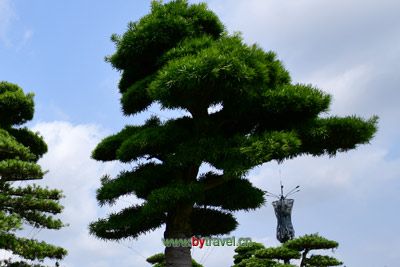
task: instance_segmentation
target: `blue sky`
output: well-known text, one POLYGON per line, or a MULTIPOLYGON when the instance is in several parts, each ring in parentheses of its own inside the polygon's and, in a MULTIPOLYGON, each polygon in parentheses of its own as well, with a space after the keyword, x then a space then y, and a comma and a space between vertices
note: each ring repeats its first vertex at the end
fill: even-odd
MULTIPOLYGON (((340 243, 335 255, 345 262, 346 266, 383 267, 398 266, 400 246, 398 204, 400 200, 400 128, 399 124, 400 46, 400 2, 395 0, 348 1, 308 0, 289 1, 257 0, 209 0, 209 5, 221 18, 230 32, 241 31, 247 43, 257 43, 265 49, 276 51, 296 82, 310 83, 334 95, 330 114, 343 115, 357 114, 366 117, 376 114, 380 117, 379 130, 372 143, 333 158, 301 157, 281 164, 269 163, 254 169, 248 176, 251 181, 264 190, 278 191, 280 179, 289 187, 300 184, 303 190, 295 196, 293 222, 297 235, 317 232, 340 243)), ((58 232, 26 230, 23 235, 47 240, 68 248, 69 254, 61 266, 89 266, 97 267, 120 266, 148 266, 143 259, 163 249, 160 240, 163 228, 136 240, 126 240, 119 243, 100 241, 88 235, 87 224, 110 211, 98 207, 94 196, 101 175, 106 173, 115 174, 124 167, 116 163, 103 164, 90 160, 90 152, 102 137, 120 130, 127 123, 141 123, 151 112, 132 118, 122 117, 117 86, 119 75, 103 58, 115 51, 109 37, 114 33, 123 33, 129 21, 135 21, 149 11, 150 0, 127 1, 42 1, 0 0, 0 79, 19 84, 24 90, 35 93, 36 111, 34 120, 28 126, 41 132, 49 145, 49 153, 39 162, 50 172, 41 183, 64 190, 66 197, 63 202, 66 208, 62 216, 71 226, 58 232)), ((250 237, 267 245, 277 245, 275 238, 275 218, 269 201, 264 207, 254 212, 238 214, 240 226, 232 235, 250 237)), ((194 257, 208 267, 231 266, 233 248, 213 248, 193 251, 194 257)), ((116 210, 138 200, 132 197, 120 200, 111 210, 116 210)), ((0 257, 7 257, 8 253, 0 251, 0 257)), ((152 112, 160 113, 156 107, 151 107, 152 112)))

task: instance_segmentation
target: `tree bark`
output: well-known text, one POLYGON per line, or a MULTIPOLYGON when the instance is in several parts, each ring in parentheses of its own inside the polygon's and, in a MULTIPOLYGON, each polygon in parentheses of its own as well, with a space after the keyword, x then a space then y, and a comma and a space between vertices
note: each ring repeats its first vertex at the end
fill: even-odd
MULTIPOLYGON (((193 208, 193 203, 181 202, 172 210, 167 213, 166 228, 164 234, 164 239, 186 239, 190 240, 192 236, 191 219, 192 212, 193 208)), ((192 267, 191 249, 191 245, 187 247, 165 247, 165 261, 166 267, 192 267)), ((188 166, 184 173, 182 181, 189 183, 196 180, 200 165, 191 165, 193 166, 188 166)))
MULTIPOLYGON (((190 221, 192 209, 192 206, 187 204, 181 204, 173 211, 168 212, 167 217, 166 229, 164 233, 164 238, 166 239, 170 238, 175 239, 191 239, 191 228, 190 221)), ((191 251, 191 247, 165 247, 165 257, 166 267, 192 267, 191 251)))
POLYGON ((306 263, 307 253, 308 255, 309 250, 307 249, 306 248, 302 254, 301 263, 300 262, 300 267, 305 267, 306 263))
POLYGON ((192 267, 190 248, 180 247, 166 247, 165 250, 165 254, 166 266, 169 267, 192 267))

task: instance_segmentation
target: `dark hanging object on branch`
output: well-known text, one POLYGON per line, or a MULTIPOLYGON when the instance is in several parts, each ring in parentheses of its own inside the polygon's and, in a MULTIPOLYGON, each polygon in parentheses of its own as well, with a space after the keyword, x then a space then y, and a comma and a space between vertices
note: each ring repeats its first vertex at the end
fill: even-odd
POLYGON ((268 195, 279 199, 272 202, 277 220, 277 229, 276 236, 278 240, 282 243, 284 243, 289 240, 294 238, 295 234, 291 219, 291 214, 293 206, 294 199, 288 199, 287 197, 299 191, 299 186, 297 186, 285 195, 283 193, 283 186, 281 183, 281 192, 280 196, 267 192, 267 196, 268 195))
POLYGON ((274 208, 277 219, 277 231, 276 235, 278 240, 282 243, 294 238, 295 234, 295 233, 291 220, 291 214, 294 201, 293 199, 288 199, 282 198, 278 200, 273 202, 272 203, 272 204, 274 208))

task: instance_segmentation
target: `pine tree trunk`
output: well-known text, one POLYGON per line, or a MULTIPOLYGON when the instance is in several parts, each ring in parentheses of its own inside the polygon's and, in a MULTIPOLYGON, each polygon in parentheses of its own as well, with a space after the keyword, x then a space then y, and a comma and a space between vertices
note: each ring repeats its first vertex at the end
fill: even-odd
POLYGON ((305 267, 306 265, 306 261, 307 255, 309 251, 308 249, 305 249, 303 253, 302 252, 301 264, 300 262, 300 267, 305 267))
MULTIPOLYGON (((175 238, 173 239, 181 238, 190 239, 191 237, 190 217, 192 209, 192 205, 183 204, 178 206, 176 210, 168 212, 167 218, 166 229, 164 233, 164 238, 175 238)), ((191 247, 165 247, 165 257, 166 267, 192 267, 191 251, 191 247)))
POLYGON ((165 250, 165 254, 166 266, 169 267, 192 267, 190 248, 178 247, 166 247, 165 250))

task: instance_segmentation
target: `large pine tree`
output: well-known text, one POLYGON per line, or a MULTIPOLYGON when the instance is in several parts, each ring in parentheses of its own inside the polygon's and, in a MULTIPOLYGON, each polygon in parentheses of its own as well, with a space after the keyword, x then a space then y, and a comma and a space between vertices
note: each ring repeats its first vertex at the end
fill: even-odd
MULTIPOLYGON (((332 99, 329 95, 310 85, 292 83, 289 74, 273 52, 266 52, 256 45, 246 45, 240 36, 228 34, 216 15, 203 4, 190 5, 184 0, 177 0, 163 4, 157 0, 152 3, 151 13, 134 23, 130 23, 127 31, 121 36, 113 35, 112 39, 116 44, 116 52, 107 59, 122 75, 119 85, 123 113, 128 116, 143 112, 153 103, 159 103, 163 109, 188 111, 188 115, 162 122, 156 117, 150 117, 144 125, 129 125, 120 132, 104 139, 93 152, 93 159, 104 161, 138 162, 134 168, 122 172, 115 178, 105 176, 97 193, 97 199, 101 205, 114 203, 121 196, 133 194, 143 200, 142 204, 134 205, 91 224, 90 232, 103 239, 112 240, 138 236, 165 224, 164 238, 187 238, 193 235, 205 236, 228 233, 236 228, 237 222, 232 213, 236 211, 256 209, 264 203, 263 191, 253 186, 246 178, 246 173, 254 167, 273 160, 280 161, 307 154, 318 156, 326 154, 333 156, 338 152, 346 151, 369 141, 376 130, 376 117, 367 120, 354 116, 345 117, 325 116, 332 99), (216 170, 203 173, 198 172, 203 162, 213 166, 216 170)), ((190 248, 166 247, 166 266, 191 266, 190 248)))
MULTIPOLYGON (((33 118, 34 110, 33 93, 25 94, 21 88, 14 84, 6 82, 0 82, 0 249, 7 250, 29 261, 28 262, 20 261, 16 262, 8 261, 2 263, 8 266, 31 266, 31 261, 49 259, 62 259, 67 253, 65 249, 27 237, 17 237, 16 231, 22 229, 24 225, 36 228, 60 229, 64 224, 59 220, 52 216, 61 212, 62 208, 58 201, 63 197, 61 191, 45 188, 32 184, 23 187, 23 181, 42 179, 45 173, 37 163, 41 156, 47 152, 47 146, 42 137, 22 125, 33 118)), ((32 264, 32 266, 40 266, 32 264)))

